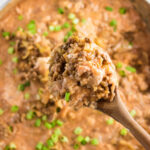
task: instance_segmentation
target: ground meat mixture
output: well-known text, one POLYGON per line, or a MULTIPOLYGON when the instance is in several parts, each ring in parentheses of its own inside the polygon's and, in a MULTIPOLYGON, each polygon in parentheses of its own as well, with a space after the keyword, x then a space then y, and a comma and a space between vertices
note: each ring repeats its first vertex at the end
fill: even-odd
MULTIPOLYGON (((93 89, 93 85, 95 86, 102 77, 98 78, 89 73, 98 69, 93 69, 93 64, 90 70, 88 66, 83 70, 83 66, 79 65, 79 60, 76 66, 71 64, 64 68, 64 62, 68 60, 72 61, 74 57, 68 57, 68 53, 74 55, 75 45, 81 53, 81 47, 86 48, 77 59, 82 58, 89 54, 87 58, 91 58, 95 57, 94 61, 98 61, 96 53, 100 52, 100 59, 104 50, 103 62, 97 63, 107 67, 106 63, 109 59, 104 60, 106 51, 108 53, 116 69, 119 90, 121 98, 126 105, 132 117, 150 134, 150 61, 150 33, 147 28, 145 23, 140 16, 130 0, 35 0, 16 0, 20 2, 15 4, 1 16, 0 12, 0 106, 0 150, 96 150, 145 150, 131 134, 129 131, 117 122, 108 116, 100 112, 90 108, 84 107, 75 111, 67 105, 62 108, 62 102, 71 101, 73 96, 83 96, 76 92, 76 95, 71 92, 75 92, 77 85, 80 90, 82 85, 84 86, 88 84, 88 89, 93 89), (71 90, 69 85, 65 90, 61 92, 62 86, 55 86, 59 90, 55 93, 50 93, 49 76, 49 67, 52 68, 48 62, 53 52, 54 46, 58 50, 57 57, 53 57, 56 62, 52 65, 59 69, 50 75, 52 81, 56 80, 60 80, 62 74, 68 78, 73 73, 75 81, 68 81, 74 83, 71 90), (80 40, 74 40, 72 44, 67 40, 76 33, 83 33, 85 37, 89 37, 92 41, 84 38, 80 40), (100 48, 89 51, 93 42, 97 44, 100 48), (85 71, 88 72, 88 77, 92 76, 87 83, 85 71), (58 91, 61 91, 60 99, 56 102, 58 91), (76 73, 73 68, 78 66, 76 73), (80 47, 77 43, 82 43, 80 47), (56 66, 56 64, 61 65, 63 66, 56 66), (58 45, 66 45, 61 47, 58 45), (60 53, 66 54, 66 56, 61 54, 60 53)), ((110 77, 105 80, 115 83, 111 78, 113 75, 103 73, 103 76, 110 77)), ((105 96, 106 100, 110 100, 114 97, 108 93, 105 96)), ((85 60, 80 60, 82 64, 90 62, 85 60)), ((108 71, 113 72, 114 66, 108 71)), ((112 93, 114 89, 109 87, 112 93)), ((100 90, 107 89, 105 86, 100 90)), ((137 1, 142 3, 142 1, 138 0, 137 1)))
POLYGON ((54 49, 50 57, 50 69, 49 67, 50 75, 50 88, 51 98, 60 101, 60 100, 64 101, 65 93, 68 92, 70 99, 68 99, 72 105, 76 106, 77 105, 82 105, 89 106, 94 105, 96 108, 96 102, 102 100, 112 101, 114 97, 115 93, 115 89, 117 85, 117 76, 115 72, 115 67, 107 53, 100 47, 98 46, 88 38, 85 38, 81 36, 75 35, 69 39, 66 43, 54 49))

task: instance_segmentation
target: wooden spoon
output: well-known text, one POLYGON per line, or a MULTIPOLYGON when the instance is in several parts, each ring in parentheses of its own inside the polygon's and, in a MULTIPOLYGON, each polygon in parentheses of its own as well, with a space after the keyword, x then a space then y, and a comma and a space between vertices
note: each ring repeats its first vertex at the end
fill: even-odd
POLYGON ((119 94, 118 88, 116 88, 116 94, 114 99, 113 102, 101 101, 98 102, 98 107, 97 109, 103 112, 112 117, 123 125, 131 131, 131 132, 135 137, 143 146, 146 150, 150 150, 150 135, 137 123, 129 113, 126 107, 122 101, 119 94))

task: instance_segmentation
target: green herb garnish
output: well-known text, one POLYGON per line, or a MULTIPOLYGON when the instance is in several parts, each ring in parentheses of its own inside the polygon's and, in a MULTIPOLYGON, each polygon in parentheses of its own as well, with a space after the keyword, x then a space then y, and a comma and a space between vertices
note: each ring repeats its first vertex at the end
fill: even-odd
POLYGON ((78 127, 74 130, 74 134, 78 135, 82 133, 82 128, 78 127))
POLYGON ((19 21, 23 20, 23 16, 21 15, 19 15, 18 18, 18 20, 21 20, 19 21))
POLYGON ((24 97, 27 101, 30 97, 30 94, 29 93, 25 93, 24 97))
POLYGON ((50 24, 49 29, 50 31, 54 31, 55 29, 55 27, 51 25, 50 24))
POLYGON ((42 120, 38 119, 36 120, 34 125, 36 126, 34 127, 40 127, 41 123, 41 121, 42 120))
POLYGON ((34 20, 31 20, 27 26, 28 30, 31 34, 36 34, 37 30, 36 29, 36 24, 34 20))
POLYGON ((122 77, 126 77, 126 74, 124 70, 120 70, 122 71, 119 71, 119 75, 122 77))
POLYGON ((33 111, 29 111, 28 113, 27 111, 26 118, 28 120, 29 120, 33 119, 34 115, 35 115, 33 111))
POLYGON ((54 135, 60 136, 62 134, 60 129, 58 128, 57 127, 54 131, 54 135))
POLYGON ((113 11, 113 8, 108 6, 107 6, 104 8, 108 11, 113 11))
POLYGON ((44 143, 40 142, 36 145, 36 150, 42 150, 43 146, 43 144, 44 143))
POLYGON ((66 136, 62 136, 60 140, 61 142, 66 143, 69 141, 67 137, 66 136))
POLYGON ((99 142, 97 138, 93 138, 91 141, 91 144, 94 145, 98 145, 99 143, 99 142))
POLYGON ((67 92, 65 94, 65 99, 68 103, 70 99, 70 94, 71 93, 67 92))
POLYGON ((51 123, 47 122, 46 121, 44 125, 47 129, 51 129, 52 127, 51 123))
POLYGON ((2 35, 5 39, 5 37, 9 37, 10 36, 10 32, 5 32, 7 31, 3 32, 2 31, 2 35))
POLYGON ((74 144, 74 146, 73 146, 75 150, 79 149, 80 145, 78 144, 74 144))
POLYGON ((3 63, 1 59, 0 58, 0 67, 3 63))
POLYGON ((113 18, 109 24, 111 27, 116 27, 117 25, 117 21, 114 19, 113 18))
POLYGON ((47 116, 45 115, 42 116, 42 121, 46 121, 47 120, 47 116))
POLYGON ((48 32, 46 30, 43 34, 43 36, 46 36, 44 37, 48 36, 48 32))
POLYGON ((76 25, 77 24, 79 23, 79 19, 78 18, 74 18, 76 19, 73 19, 72 23, 76 25))
POLYGON ((63 28, 69 28, 70 26, 71 25, 67 22, 66 21, 63 25, 63 28))
POLYGON ((134 67, 128 66, 126 68, 127 71, 134 73, 136 72, 136 69, 134 67))
POLYGON ((134 117, 135 117, 136 113, 137 112, 133 109, 130 113, 131 116, 134 117))
POLYGON ((52 140, 53 139, 48 139, 47 142, 48 147, 53 147, 54 145, 54 144, 52 140))
POLYGON ((106 123, 109 125, 112 125, 114 122, 115 121, 111 118, 107 120, 106 119, 106 123))
POLYGON ((8 54, 13 54, 14 52, 14 48, 13 47, 9 47, 8 50, 8 54))
POLYGON ((123 15, 126 14, 127 11, 126 8, 120 8, 119 11, 119 13, 123 15))
POLYGON ((58 13, 60 14, 64 14, 64 9, 62 8, 58 8, 58 13))
POLYGON ((54 31, 58 32, 59 31, 63 28, 59 25, 57 25, 56 27, 55 25, 54 31))
POLYGON ((0 114, 1 116, 4 112, 4 111, 1 107, 0 109, 0 114))
POLYGON ((76 139, 77 142, 81 143, 84 138, 84 137, 80 135, 80 137, 79 135, 76 139))
POLYGON ((116 65, 117 70, 118 69, 122 68, 122 66, 123 66, 121 62, 118 62, 116 65))
POLYGON ((122 128, 120 132, 120 135, 124 136, 127 135, 128 131, 126 128, 122 128))
POLYGON ((19 60, 17 56, 16 56, 12 58, 12 62, 17 63, 18 63, 19 60))
POLYGON ((76 15, 75 17, 75 14, 71 13, 68 15, 68 18, 72 20, 75 19, 76 15))
POLYGON ((56 120, 56 124, 59 126, 62 126, 63 124, 64 123, 60 120, 56 120))
POLYGON ((16 112, 20 109, 19 108, 17 105, 15 105, 11 107, 11 112, 15 113, 16 112))

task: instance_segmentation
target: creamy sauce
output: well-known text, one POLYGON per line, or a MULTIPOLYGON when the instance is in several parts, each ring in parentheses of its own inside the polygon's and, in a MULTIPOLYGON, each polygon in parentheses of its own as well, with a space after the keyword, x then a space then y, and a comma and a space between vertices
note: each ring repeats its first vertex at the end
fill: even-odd
MULTIPOLYGON (((150 94, 149 90, 150 80, 149 54, 150 46, 150 34, 147 30, 143 22, 137 12, 133 9, 132 5, 129 1, 115 0, 116 1, 108 0, 85 0, 81 1, 77 0, 73 1, 69 0, 27 0, 21 2, 7 13, 0 21, 0 30, 3 30, 13 32, 19 27, 25 28, 31 19, 36 21, 39 34, 41 34, 46 30, 48 25, 62 24, 68 20, 68 13, 73 12, 81 21, 84 17, 86 19, 86 23, 79 23, 76 27, 79 32, 82 32, 88 36, 94 38, 96 43, 108 51, 115 65, 120 61, 123 65, 121 69, 118 69, 119 86, 122 98, 127 106, 129 111, 136 110, 135 120, 150 133, 150 94), (115 33, 114 28, 108 24, 113 19, 117 20, 117 28, 115 33), (129 65, 136 68, 136 73, 130 72, 124 68, 129 65), (65 8, 65 14, 60 15, 57 10, 60 7, 65 8), (126 8, 127 12, 123 15, 118 12, 121 7, 126 8), (122 78, 119 74, 120 70, 125 70, 127 76, 122 78), (106 5, 113 8, 112 12, 105 10, 106 5), (18 18, 19 14, 23 15, 23 20, 19 22, 18 18)), ((24 99, 24 95, 27 91, 31 94, 29 101, 33 102, 36 98, 38 87, 44 87, 45 84, 33 81, 29 87, 23 92, 18 91, 17 88, 21 81, 20 80, 19 73, 14 75, 13 70, 17 65, 11 61, 13 56, 6 53, 10 43, 1 36, 0 37, 0 59, 4 62, 0 67, 0 108, 4 109, 4 114, 0 116, 0 149, 4 149, 5 145, 10 144, 11 142, 15 143, 17 150, 34 150, 36 145, 39 141, 44 142, 48 139, 52 132, 52 130, 46 129, 43 125, 38 128, 33 125, 36 118, 30 121, 26 121, 25 119, 21 119, 30 108, 31 104, 27 105, 28 101, 24 99), (12 105, 18 105, 20 109, 18 113, 12 113, 10 110, 12 105), (13 127, 13 132, 9 134, 8 128, 11 124, 13 127)), ((128 150, 142 150, 143 148, 129 132, 124 136, 120 135, 120 131, 123 127, 119 123, 115 122, 111 125, 107 125, 106 121, 110 118, 109 117, 99 112, 86 108, 84 108, 76 112, 72 110, 65 109, 61 111, 58 117, 65 123, 61 128, 63 135, 67 136, 69 140, 68 144, 59 142, 56 149, 72 150, 76 137, 73 132, 76 127, 80 126, 83 130, 82 136, 89 136, 92 138, 97 138, 100 143, 96 146, 89 144, 82 146, 78 149, 85 150, 128 150)), ((62 43, 64 37, 68 29, 65 29, 58 32, 49 32, 48 37, 52 44, 52 47, 62 43)))

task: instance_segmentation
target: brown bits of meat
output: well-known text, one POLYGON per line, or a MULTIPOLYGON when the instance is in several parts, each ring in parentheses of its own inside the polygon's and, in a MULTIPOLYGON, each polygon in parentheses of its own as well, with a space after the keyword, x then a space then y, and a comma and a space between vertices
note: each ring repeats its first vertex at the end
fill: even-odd
POLYGON ((96 101, 104 100, 111 101, 113 100, 115 93, 115 88, 117 85, 117 80, 114 66, 110 58, 107 53, 103 51, 102 47, 99 47, 88 38, 79 37, 75 35, 67 41, 68 42, 54 49, 50 58, 50 66, 49 70, 50 72, 49 76, 51 97, 56 101, 62 101, 64 104, 65 98, 65 93, 68 92, 70 93, 69 104, 75 106, 81 106, 85 105, 87 106, 96 107, 96 101))

